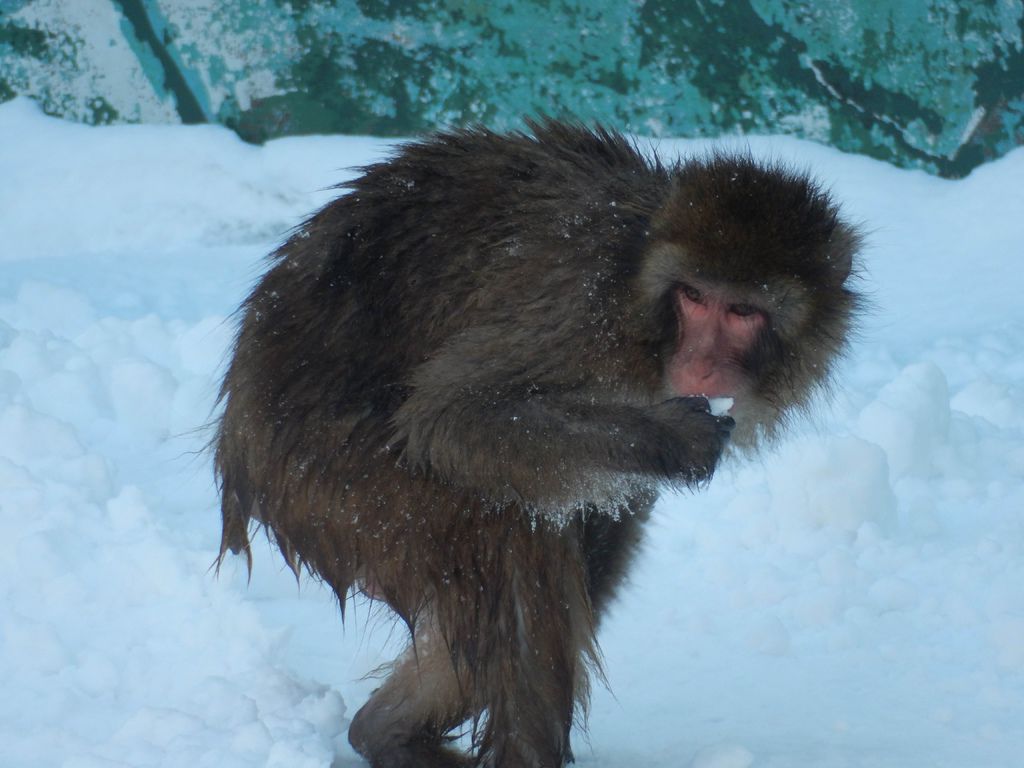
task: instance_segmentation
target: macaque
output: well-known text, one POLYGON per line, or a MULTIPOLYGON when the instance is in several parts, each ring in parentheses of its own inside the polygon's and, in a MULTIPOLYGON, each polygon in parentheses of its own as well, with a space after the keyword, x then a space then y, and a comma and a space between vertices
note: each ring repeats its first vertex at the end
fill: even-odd
POLYGON ((596 628, 636 554, 643 527, 660 490, 699 487, 709 480, 727 446, 756 447, 824 385, 845 345, 860 300, 849 284, 860 239, 827 194, 805 175, 743 155, 716 154, 667 164, 615 132, 550 121, 530 124, 531 133, 498 134, 481 128, 444 132, 405 146, 346 185, 348 191, 297 228, 242 307, 240 329, 222 389, 223 410, 215 440, 215 466, 222 491, 222 551, 250 555, 249 524, 264 525, 297 575, 303 568, 328 583, 342 604, 357 589, 389 606, 410 630, 411 646, 352 721, 348 738, 373 768, 560 768, 572 759, 569 728, 588 700, 588 679, 598 666, 596 628), (450 737, 470 722, 472 755, 454 749, 450 737), (712 415, 707 398, 732 398, 729 415, 712 415))

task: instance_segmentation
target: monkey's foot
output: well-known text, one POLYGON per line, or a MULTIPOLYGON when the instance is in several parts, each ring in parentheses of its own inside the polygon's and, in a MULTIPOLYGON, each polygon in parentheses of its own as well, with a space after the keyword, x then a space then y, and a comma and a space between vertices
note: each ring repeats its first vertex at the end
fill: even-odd
POLYGON ((394 744, 374 755, 366 756, 371 768, 472 768, 474 762, 472 758, 464 753, 449 746, 444 742, 433 739, 422 738, 413 740, 402 744, 394 744))

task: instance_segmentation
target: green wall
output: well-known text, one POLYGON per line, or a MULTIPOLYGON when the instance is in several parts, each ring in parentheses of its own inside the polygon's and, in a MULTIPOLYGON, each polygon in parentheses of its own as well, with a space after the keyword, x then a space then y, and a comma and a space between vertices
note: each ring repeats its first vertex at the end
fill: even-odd
POLYGON ((1024 4, 1019 0, 646 0, 527 0, 523 1, 439 0, 0 0, 0 101, 21 93, 35 98, 48 113, 86 122, 222 122, 251 142, 288 134, 319 132, 409 135, 444 126, 481 122, 496 128, 519 127, 522 115, 570 115, 650 136, 687 136, 744 133, 788 133, 948 176, 960 175, 1024 142, 1024 4))

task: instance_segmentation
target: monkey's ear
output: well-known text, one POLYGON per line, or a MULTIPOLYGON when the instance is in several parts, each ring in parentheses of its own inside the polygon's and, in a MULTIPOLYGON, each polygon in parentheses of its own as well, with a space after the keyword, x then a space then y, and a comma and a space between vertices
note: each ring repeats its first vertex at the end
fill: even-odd
POLYGON ((854 262, 857 254, 862 244, 862 236, 855 228, 843 223, 838 223, 829 239, 825 257, 828 268, 830 280, 837 286, 842 285, 850 276, 854 268, 854 262))

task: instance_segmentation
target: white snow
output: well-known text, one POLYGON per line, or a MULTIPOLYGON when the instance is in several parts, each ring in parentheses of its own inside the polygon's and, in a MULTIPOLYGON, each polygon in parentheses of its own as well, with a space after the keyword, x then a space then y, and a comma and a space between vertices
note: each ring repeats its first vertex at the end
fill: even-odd
POLYGON ((726 415, 730 411, 734 404, 734 398, 728 397, 714 397, 709 399, 709 403, 710 411, 713 415, 720 416, 726 415))
MULTIPOLYGON (((0 766, 359 766, 345 739, 346 722, 376 683, 364 677, 400 646, 402 637, 363 603, 352 605, 344 628, 328 591, 304 578, 300 587, 270 546, 257 545, 251 585, 237 558, 213 573, 220 525, 206 444, 219 373, 232 332, 230 315, 260 272, 264 255, 358 166, 382 157, 388 144, 374 139, 310 137, 248 147, 220 128, 135 126, 89 128, 45 118, 27 100, 0 105, 0 695, 0 766)), ((1012 768, 1024 764, 1024 275, 1024 149, 953 183, 790 139, 749 139, 751 151, 813 169, 869 232, 863 286, 873 302, 832 401, 761 458, 729 461, 706 492, 663 499, 655 515, 646 554, 600 635, 612 691, 596 686, 588 734, 574 737, 579 766, 675 768, 1012 768)), ((707 142, 663 141, 662 153, 701 150, 707 142)))

